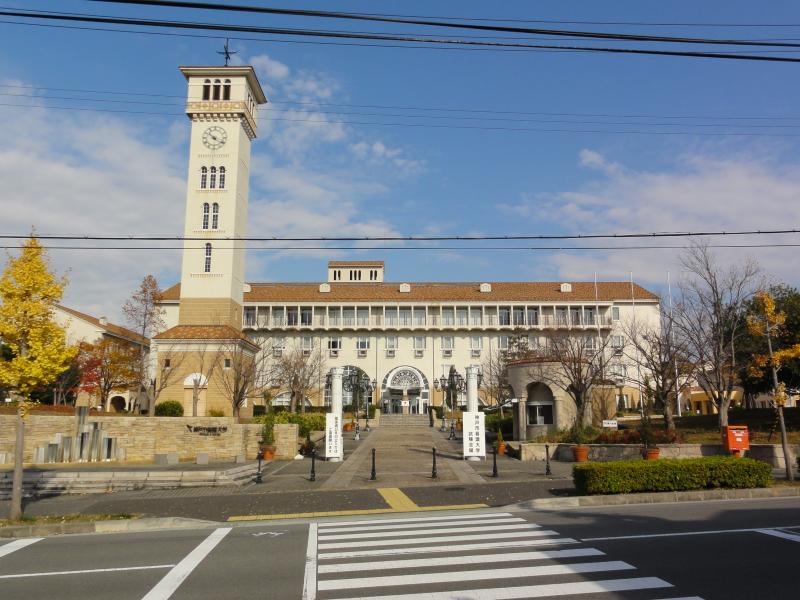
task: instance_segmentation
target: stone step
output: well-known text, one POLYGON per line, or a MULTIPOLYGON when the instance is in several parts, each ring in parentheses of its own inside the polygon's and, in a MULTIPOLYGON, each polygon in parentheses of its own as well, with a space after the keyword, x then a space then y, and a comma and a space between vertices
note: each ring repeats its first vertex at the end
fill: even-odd
POLYGON ((426 415, 381 415, 380 422, 380 427, 429 427, 429 417, 426 415))

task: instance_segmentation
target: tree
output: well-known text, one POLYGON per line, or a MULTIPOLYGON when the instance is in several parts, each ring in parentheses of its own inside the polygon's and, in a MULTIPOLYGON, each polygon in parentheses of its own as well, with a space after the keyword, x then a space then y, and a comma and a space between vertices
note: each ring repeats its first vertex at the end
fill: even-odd
POLYGON ((696 381, 718 411, 720 427, 728 425, 728 414, 737 377, 736 349, 746 332, 745 319, 748 302, 756 290, 760 288, 760 268, 757 263, 748 259, 727 268, 720 267, 706 244, 695 243, 684 251, 681 260, 689 276, 681 283, 681 298, 676 311, 676 325, 688 356, 694 367, 696 381))
POLYGON ((624 353, 629 362, 637 367, 628 376, 641 385, 652 398, 652 404, 662 412, 666 429, 672 432, 675 428, 673 408, 673 397, 677 401, 680 377, 687 377, 689 373, 688 364, 685 359, 686 351, 676 333, 673 315, 661 306, 657 324, 641 320, 631 320, 622 324, 622 329, 627 342, 624 353))
POLYGON ((529 370, 530 375, 542 382, 562 390, 573 400, 576 410, 576 417, 573 426, 574 431, 580 431, 587 418, 587 408, 591 405, 593 388, 606 382, 605 374, 606 356, 609 339, 591 333, 583 335, 559 333, 549 334, 546 338, 547 343, 545 348, 528 350, 534 364, 529 370))
MULTIPOLYGON (((33 236, 25 243, 19 257, 10 257, 0 280, 0 334, 10 358, 0 361, 0 385, 5 385, 24 398, 29 398, 32 391, 44 385, 50 384, 66 369, 77 350, 66 345, 65 333, 54 321, 52 317, 54 307, 61 299, 66 280, 54 276, 50 271, 44 249, 33 236)), ((19 405, 17 413, 15 456, 10 519, 18 519, 22 514, 22 488, 24 437, 24 418, 27 404, 23 401, 19 405)))
POLYGON ((93 344, 86 344, 82 353, 80 388, 97 399, 99 405, 107 408, 110 395, 115 390, 129 389, 137 384, 138 376, 138 349, 132 344, 120 341, 105 336, 93 344))
POLYGON ((753 311, 748 315, 747 326, 750 334, 763 336, 767 344, 767 355, 755 355, 752 368, 757 372, 769 368, 773 386, 773 403, 776 409, 780 430, 787 476, 788 481, 794 480, 792 462, 787 440, 783 409, 786 399, 785 384, 779 383, 778 372, 782 363, 787 360, 795 360, 800 358, 800 344, 778 350, 773 350, 772 337, 783 328, 786 318, 785 314, 777 310, 775 302, 768 292, 763 291, 757 293, 752 304, 753 311))
POLYGON ((158 306, 162 297, 157 280, 153 275, 146 275, 140 285, 122 307, 123 312, 130 327, 142 338, 135 367, 136 371, 137 396, 134 402, 134 409, 141 395, 150 387, 149 358, 149 347, 144 340, 149 340, 157 333, 165 328, 166 324, 163 317, 163 310, 158 306))
POLYGON ((192 385, 192 416, 197 418, 199 400, 203 389, 206 389, 215 372, 220 368, 221 354, 217 351, 216 347, 210 349, 209 344, 203 344, 187 354, 184 358, 187 362, 187 366, 191 369, 192 385))
POLYGON ((248 342, 230 342, 220 349, 224 361, 226 361, 226 365, 220 376, 216 378, 217 386, 230 403, 234 417, 238 418, 240 410, 258 383, 264 380, 264 372, 267 367, 267 353, 259 351, 248 342))
POLYGON ((280 386, 288 388, 291 396, 290 405, 290 411, 295 412, 299 403, 303 412, 305 411, 305 398, 312 389, 324 378, 325 360, 324 354, 319 346, 310 349, 304 349, 294 344, 291 348, 283 350, 280 356, 276 358, 271 370, 273 382, 280 386))
POLYGON ((506 350, 494 346, 485 356, 481 364, 482 386, 486 392, 486 396, 493 401, 499 408, 499 412, 502 419, 503 415, 503 404, 508 393, 507 361, 506 350))

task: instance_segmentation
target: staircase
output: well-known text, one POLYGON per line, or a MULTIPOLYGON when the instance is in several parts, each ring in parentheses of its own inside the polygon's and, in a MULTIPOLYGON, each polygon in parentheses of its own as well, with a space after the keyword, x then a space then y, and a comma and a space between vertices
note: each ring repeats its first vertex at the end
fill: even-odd
POLYGON ((429 427, 429 417, 426 415, 412 415, 394 414, 386 415, 382 414, 380 417, 380 427, 385 428, 408 427, 429 427))

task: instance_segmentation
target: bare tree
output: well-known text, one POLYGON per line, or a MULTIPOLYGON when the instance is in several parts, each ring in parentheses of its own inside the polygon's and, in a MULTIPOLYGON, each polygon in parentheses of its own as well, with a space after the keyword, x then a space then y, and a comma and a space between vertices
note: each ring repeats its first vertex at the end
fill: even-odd
POLYGON ((655 404, 662 412, 666 428, 671 431, 675 429, 673 406, 673 397, 677 401, 680 378, 689 376, 691 370, 686 360, 686 350, 683 343, 683 338, 678 338, 673 317, 670 312, 660 307, 658 323, 631 319, 620 326, 626 340, 624 354, 630 364, 636 366, 626 376, 645 388, 651 394, 655 404))
POLYGON ((198 406, 202 390, 207 387, 214 374, 220 367, 222 356, 216 347, 210 349, 209 344, 203 344, 187 354, 184 359, 191 373, 192 391, 192 417, 198 416, 198 406))
POLYGON ((164 390, 172 385, 181 374, 181 367, 186 357, 185 352, 175 352, 171 347, 165 348, 162 347, 157 350, 157 358, 158 362, 156 366, 157 371, 156 376, 150 381, 150 389, 151 403, 148 412, 148 417, 155 417, 155 407, 159 397, 164 390))
POLYGON ((276 358, 272 369, 273 381, 280 386, 288 388, 291 394, 290 411, 295 412, 299 401, 302 411, 306 410, 304 400, 310 391, 324 379, 325 358, 320 345, 309 349, 304 349, 298 345, 293 345, 288 349, 284 349, 280 357, 276 358))
POLYGON ((508 387, 507 366, 506 350, 498 347, 492 347, 481 362, 482 386, 486 392, 486 396, 499 407, 499 412, 501 419, 503 416, 503 403, 507 394, 508 387))
POLYGON ((576 410, 576 418, 572 428, 580 429, 587 417, 587 409, 591 406, 593 388, 605 382, 606 350, 609 338, 604 338, 593 333, 577 334, 554 333, 546 336, 546 346, 540 349, 530 348, 533 364, 529 369, 529 374, 537 380, 562 390, 573 400, 576 410))
POLYGON ((695 368, 695 379, 718 411, 720 427, 728 425, 728 411, 732 401, 734 386, 737 378, 736 349, 737 342, 747 334, 746 324, 747 302, 762 284, 760 267, 755 261, 748 259, 727 268, 720 267, 706 244, 696 243, 685 250, 681 260, 689 275, 681 284, 681 299, 678 305, 676 324, 688 355, 695 368))
POLYGON ((249 342, 229 342, 220 349, 222 358, 225 362, 223 371, 215 380, 220 391, 230 403, 234 417, 238 418, 240 409, 244 406, 249 396, 264 379, 265 372, 272 366, 267 358, 271 353, 259 350, 257 346, 249 342))
POLYGON ((130 327, 141 337, 139 346, 138 359, 135 366, 136 372, 137 394, 132 407, 134 411, 139 402, 139 398, 150 386, 149 340, 157 333, 167 327, 163 318, 163 310, 158 306, 162 296, 156 278, 151 275, 146 275, 143 279, 139 287, 123 305, 122 310, 130 327))

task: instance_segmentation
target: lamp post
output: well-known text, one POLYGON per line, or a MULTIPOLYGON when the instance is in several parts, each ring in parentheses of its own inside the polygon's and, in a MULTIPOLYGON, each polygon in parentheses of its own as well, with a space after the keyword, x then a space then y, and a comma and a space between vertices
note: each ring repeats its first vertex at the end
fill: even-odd
MULTIPOLYGON (((464 393, 467 388, 465 379, 456 370, 454 366, 451 366, 447 378, 443 374, 438 380, 434 378, 434 386, 437 391, 441 390, 445 392, 445 401, 450 403, 451 417, 451 421, 455 407, 456 399, 458 393, 464 393)), ((442 431, 445 431, 445 406, 443 406, 442 431)))
MULTIPOLYGON (((353 369, 347 377, 343 378, 342 385, 344 390, 353 393, 357 393, 358 403, 355 409, 357 418, 360 409, 361 399, 363 395, 369 393, 377 383, 376 381, 371 381, 366 373, 360 372, 353 369)), ((358 432, 355 439, 359 439, 358 432)), ((366 430, 368 430, 368 423, 366 430)))
MULTIPOLYGON (((370 432, 369 419, 369 404, 365 402, 365 432, 370 432)), ((373 378, 372 382, 373 402, 377 400, 375 398, 375 394, 378 389, 378 383, 376 378, 373 378)))

